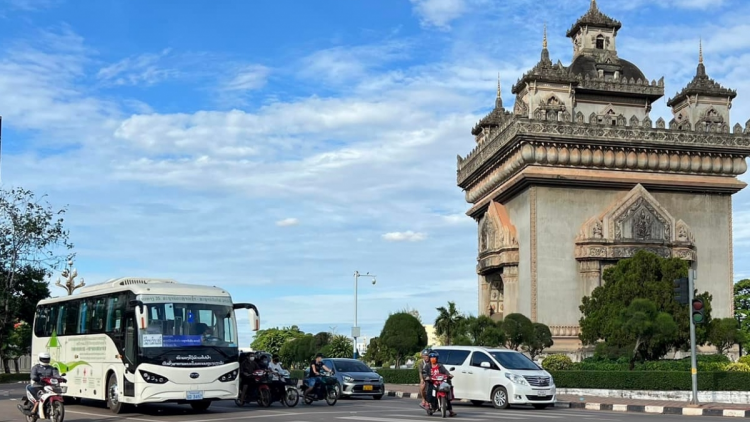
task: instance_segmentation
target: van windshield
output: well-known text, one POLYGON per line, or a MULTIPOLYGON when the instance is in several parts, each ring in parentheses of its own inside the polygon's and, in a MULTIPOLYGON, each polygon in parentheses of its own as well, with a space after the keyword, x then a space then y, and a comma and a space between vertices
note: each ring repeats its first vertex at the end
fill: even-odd
POLYGON ((515 352, 491 352, 491 354, 500 364, 503 368, 513 370, 540 370, 540 368, 530 359, 521 353, 515 352))

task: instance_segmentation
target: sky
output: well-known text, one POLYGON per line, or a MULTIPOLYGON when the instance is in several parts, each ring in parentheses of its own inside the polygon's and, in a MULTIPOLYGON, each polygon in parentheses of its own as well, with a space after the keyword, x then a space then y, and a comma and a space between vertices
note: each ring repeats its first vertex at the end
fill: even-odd
MULTIPOLYGON (((493 107, 499 73, 505 107, 512 109, 510 86, 539 60, 543 29, 547 23, 551 59, 571 63, 572 44, 564 33, 588 8, 589 0, 452 0, 274 1, 0 0, 0 114, 3 118, 2 186, 20 186, 44 194, 55 207, 69 206, 66 223, 76 247, 76 267, 88 284, 120 276, 161 277, 225 287, 238 302, 253 301, 260 309, 263 328, 296 325, 306 332, 332 331, 348 335, 354 320, 354 272, 376 274, 377 284, 360 278, 357 313, 364 337, 377 336, 388 313, 418 309, 425 324, 435 320, 437 307, 452 299, 463 312, 477 312, 476 223, 464 214, 469 207, 456 183, 456 157, 473 149, 472 126, 493 107)), ((600 10, 624 23, 617 40, 619 55, 637 64, 651 80, 665 76, 666 96, 655 104, 650 117, 672 119, 665 102, 693 78, 701 37, 708 75, 739 92, 732 109, 732 126, 750 119, 750 22, 750 2, 743 0, 598 0, 600 10)), ((737 280, 750 276, 750 188, 734 196, 734 272, 737 280)), ((243 330, 242 341, 249 341, 249 330, 243 330)))

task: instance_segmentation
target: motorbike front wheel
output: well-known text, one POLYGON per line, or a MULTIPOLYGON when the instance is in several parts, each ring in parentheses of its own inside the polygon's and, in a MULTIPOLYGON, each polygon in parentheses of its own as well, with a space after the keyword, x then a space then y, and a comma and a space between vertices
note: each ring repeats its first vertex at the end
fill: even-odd
POLYGON ((49 411, 50 419, 54 422, 63 422, 65 414, 64 408, 64 404, 59 401, 52 402, 50 412, 49 411))
POLYGON ((260 390, 259 395, 258 404, 263 407, 270 407, 271 403, 271 394, 269 389, 264 388, 260 390))
POLYGON ((298 404, 299 400, 299 391, 295 388, 288 388, 285 393, 283 400, 284 404, 289 407, 294 407, 298 404))
POLYGON ((447 414, 447 398, 444 396, 440 398, 440 407, 442 418, 446 418, 447 414))
POLYGON ((338 397, 337 389, 335 388, 329 388, 327 392, 325 400, 328 405, 331 406, 335 405, 337 403, 338 397))

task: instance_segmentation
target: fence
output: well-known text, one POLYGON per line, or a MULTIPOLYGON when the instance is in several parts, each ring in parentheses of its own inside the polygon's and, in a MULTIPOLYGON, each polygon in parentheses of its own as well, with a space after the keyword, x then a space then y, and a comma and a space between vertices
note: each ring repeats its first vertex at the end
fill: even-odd
MULTIPOLYGON (((28 373, 33 365, 32 363, 32 359, 30 355, 26 355, 18 358, 18 371, 22 373, 28 373)), ((10 359, 2 363, 5 363, 12 373, 16 372, 15 362, 10 359)), ((5 372, 5 364, 0 370, 0 372, 5 372)))

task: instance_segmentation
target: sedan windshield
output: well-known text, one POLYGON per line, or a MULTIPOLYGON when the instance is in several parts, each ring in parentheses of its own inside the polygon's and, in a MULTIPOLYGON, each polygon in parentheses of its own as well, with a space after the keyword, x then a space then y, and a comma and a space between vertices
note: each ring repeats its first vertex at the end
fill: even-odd
POLYGON ((540 370, 540 368, 530 359, 521 353, 515 352, 491 352, 491 354, 500 364, 503 368, 513 370, 540 370))
POLYGON ((360 362, 352 361, 339 361, 335 363, 336 369, 340 372, 373 372, 369 367, 364 364, 360 362))

